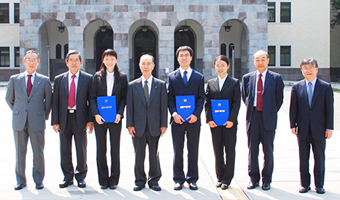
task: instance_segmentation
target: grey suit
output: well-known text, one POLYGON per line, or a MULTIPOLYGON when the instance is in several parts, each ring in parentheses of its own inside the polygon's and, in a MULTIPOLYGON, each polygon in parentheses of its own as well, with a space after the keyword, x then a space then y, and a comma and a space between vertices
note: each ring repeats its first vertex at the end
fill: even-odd
POLYGON ((52 90, 49 78, 38 73, 35 74, 32 90, 30 96, 28 97, 25 77, 25 73, 21 73, 11 76, 11 77, 7 87, 6 100, 13 113, 13 119, 12 117, 16 151, 16 172, 17 184, 22 184, 26 183, 25 170, 28 137, 30 137, 34 156, 33 161, 33 178, 36 184, 41 184, 44 178, 44 131, 46 127, 45 120, 48 119, 51 108, 52 90))
POLYGON ((148 103, 146 101, 142 85, 142 76, 140 78, 129 83, 127 97, 127 127, 134 127, 136 132, 133 138, 133 142, 135 150, 135 178, 136 176, 135 184, 138 186, 144 186, 146 182, 146 176, 144 171, 145 149, 147 143, 149 147, 149 158, 150 166, 148 182, 149 186, 157 185, 161 176, 161 172, 158 154, 158 141, 161 133, 160 130, 161 127, 167 127, 167 94, 165 82, 153 77, 151 87, 148 103))

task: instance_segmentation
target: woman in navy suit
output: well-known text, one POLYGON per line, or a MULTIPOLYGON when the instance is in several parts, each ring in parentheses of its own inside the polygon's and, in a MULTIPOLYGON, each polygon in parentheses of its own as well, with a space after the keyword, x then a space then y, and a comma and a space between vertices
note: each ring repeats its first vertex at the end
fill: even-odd
POLYGON ((120 171, 120 142, 121 128, 122 126, 121 121, 126 103, 127 88, 128 84, 126 75, 122 73, 117 64, 117 59, 118 57, 116 51, 107 48, 102 55, 102 63, 100 69, 93 77, 91 92, 91 98, 90 103, 92 115, 95 117, 94 123, 97 147, 97 164, 99 183, 101 185, 101 189, 105 189, 109 187, 112 189, 116 189, 119 181, 120 171), (97 106, 97 96, 111 96, 116 95, 116 103, 117 113, 115 122, 105 123, 105 119, 99 114, 97 106), (107 151, 107 130, 109 128, 111 149, 111 170, 108 169, 106 153, 107 151))
POLYGON ((237 118, 240 106, 241 93, 239 80, 228 76, 228 70, 230 66, 229 60, 226 56, 222 55, 216 58, 214 63, 215 69, 218 74, 218 77, 210 80, 208 82, 206 90, 205 109, 207 122, 210 126, 215 157, 215 167, 217 178, 217 182, 216 187, 221 187, 222 191, 228 188, 234 175, 235 155, 237 124, 237 118), (227 122, 222 126, 217 126, 212 117, 211 104, 212 99, 229 99, 229 118, 225 120, 227 122))

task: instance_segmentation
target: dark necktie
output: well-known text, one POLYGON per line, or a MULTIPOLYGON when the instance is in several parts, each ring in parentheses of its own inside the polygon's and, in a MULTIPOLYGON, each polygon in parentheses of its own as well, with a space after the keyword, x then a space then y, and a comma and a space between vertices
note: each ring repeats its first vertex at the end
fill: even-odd
POLYGON ((187 71, 184 71, 183 80, 185 85, 187 85, 188 80, 187 79, 187 71))
POLYGON ((70 87, 69 95, 68 100, 68 105, 71 109, 72 108, 75 106, 75 84, 74 80, 76 76, 77 75, 72 75, 72 81, 70 87))
POLYGON ((148 81, 146 80, 144 84, 144 93, 146 101, 147 104, 149 99, 149 94, 148 81))
POLYGON ((259 76, 257 84, 257 97, 256 110, 261 111, 262 111, 263 105, 263 100, 262 98, 263 90, 262 77, 261 79, 262 75, 263 74, 259 74, 259 76))
POLYGON ((309 107, 311 107, 312 97, 312 84, 310 81, 308 84, 308 97, 309 107))
POLYGON ((30 74, 28 74, 27 89, 27 95, 29 98, 32 88, 32 83, 31 79, 32 75, 30 74))

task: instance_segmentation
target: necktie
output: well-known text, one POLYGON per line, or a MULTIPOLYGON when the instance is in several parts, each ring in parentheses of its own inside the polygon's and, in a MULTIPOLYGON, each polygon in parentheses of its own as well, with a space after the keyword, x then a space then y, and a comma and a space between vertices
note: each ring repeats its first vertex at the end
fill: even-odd
POLYGON ((262 111, 263 105, 263 100, 262 98, 263 90, 262 77, 261 79, 262 75, 263 74, 259 74, 259 76, 257 84, 257 97, 256 110, 261 111, 262 111))
POLYGON ((146 101, 147 104, 149 99, 149 94, 148 81, 146 80, 144 84, 144 93, 146 101))
POLYGON ((72 75, 72 81, 70 87, 69 95, 68 100, 68 105, 71 109, 72 108, 75 106, 75 84, 74 80, 76 76, 77 75, 72 75))
POLYGON ((187 71, 184 71, 184 73, 183 80, 185 85, 187 85, 188 80, 187 79, 187 71))
POLYGON ((312 84, 310 81, 308 84, 308 99, 309 105, 311 108, 312 96, 312 84))
POLYGON ((27 89, 27 95, 29 98, 32 88, 32 84, 31 79, 32 75, 30 74, 28 74, 27 89))

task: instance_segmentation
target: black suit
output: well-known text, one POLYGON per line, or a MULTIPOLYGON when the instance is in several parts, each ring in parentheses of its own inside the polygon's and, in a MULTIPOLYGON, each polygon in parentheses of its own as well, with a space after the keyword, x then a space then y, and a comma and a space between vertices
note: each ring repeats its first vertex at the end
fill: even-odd
POLYGON ((290 114, 290 124, 291 128, 298 127, 298 135, 300 166, 300 174, 301 186, 306 187, 310 185, 309 163, 310 147, 312 145, 315 163, 314 170, 315 186, 318 188, 323 188, 324 183, 325 165, 325 133, 326 129, 333 130, 334 118, 334 110, 333 106, 334 102, 333 97, 333 92, 330 84, 324 81, 318 79, 316 80, 313 94, 311 108, 309 105, 307 92, 306 81, 305 79, 293 85, 291 93, 290 114))
POLYGON ((204 88, 204 76, 198 72, 192 69, 192 73, 188 81, 187 85, 185 85, 179 69, 169 74, 168 89, 168 98, 169 110, 171 115, 171 119, 170 123, 172 126, 172 136, 174 152, 173 177, 174 182, 182 184, 186 181, 189 183, 196 183, 198 179, 198 157, 199 141, 201 121, 200 117, 203 107, 205 97, 204 88), (181 95, 195 95, 195 109, 193 114, 198 118, 196 122, 191 124, 187 122, 180 124, 175 123, 172 114, 177 111, 176 108, 176 97, 181 95), (187 138, 188 160, 188 168, 187 173, 188 174, 184 175, 183 166, 183 156, 184 140, 185 134, 187 138))
POLYGON ((217 78, 209 80, 207 85, 206 92, 205 106, 206 118, 206 122, 213 121, 211 107, 211 99, 229 99, 229 118, 226 120, 233 122, 234 125, 230 128, 226 128, 225 126, 219 126, 211 129, 215 158, 215 166, 216 174, 218 182, 230 185, 232 179, 234 175, 235 155, 237 124, 238 123, 237 118, 239 112, 241 96, 239 80, 228 76, 225 81, 220 92, 219 85, 219 79, 217 78), (225 152, 225 161, 224 158, 224 150, 225 152))
POLYGON ((93 119, 92 118, 89 107, 90 94, 90 90, 92 75, 82 71, 79 72, 78 82, 76 94, 76 110, 73 114, 69 112, 68 106, 69 86, 69 71, 59 75, 55 78, 54 85, 52 107, 52 120, 51 124, 54 125, 59 124, 60 128, 60 141, 61 161, 61 165, 64 176, 64 180, 67 181, 73 180, 73 175, 78 182, 85 179, 87 171, 87 145, 86 124, 93 119), (72 135, 74 137, 77 155, 77 160, 76 175, 72 162, 72 135))
POLYGON ((158 150, 158 142, 161 134, 160 129, 162 127, 167 127, 167 95, 165 82, 152 77, 149 99, 147 103, 146 101, 142 84, 142 77, 129 83, 127 98, 127 116, 126 127, 134 127, 136 132, 134 137, 132 138, 135 151, 135 186, 144 186, 148 180, 149 187, 150 186, 157 185, 162 174, 161 173, 158 150), (145 152, 146 144, 148 144, 149 150, 149 168, 148 179, 145 174, 144 169, 145 152))
MULTIPOLYGON (((94 120, 95 132, 96 136, 97 148, 97 165, 99 184, 102 185, 117 185, 119 181, 120 171, 120 139, 122 123, 121 121, 117 124, 113 122, 100 125, 94 120), (106 155, 107 151, 107 129, 109 129, 110 136, 111 152, 111 174, 108 168, 106 155)), ((97 96, 107 96, 107 90, 106 71, 103 76, 104 77, 99 77, 101 72, 97 72, 93 77, 92 85, 91 90, 91 101, 90 99, 91 112, 93 116, 99 114, 97 106, 97 96)), ((125 74, 123 74, 119 79, 115 79, 114 82, 113 89, 111 95, 116 95, 116 102, 117 114, 122 115, 121 120, 123 117, 124 109, 126 104, 127 84, 127 78, 125 74)))
POLYGON ((263 99, 263 111, 257 111, 254 106, 254 101, 255 97, 257 76, 256 71, 247 74, 243 76, 242 87, 242 99, 247 107, 246 120, 248 140, 249 155, 248 158, 248 173, 253 183, 259 182, 260 178, 259 166, 258 162, 259 144, 262 143, 264 155, 264 164, 262 172, 262 183, 270 184, 272 180, 272 176, 274 160, 273 155, 273 143, 275 135, 275 131, 277 124, 277 114, 283 102, 283 94, 284 84, 281 75, 268 70, 265 78, 262 97, 263 99))

